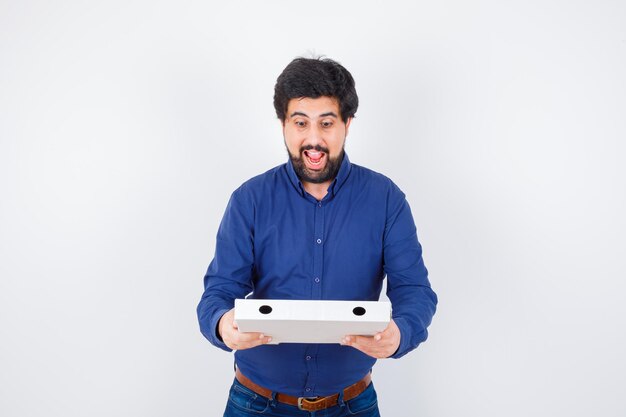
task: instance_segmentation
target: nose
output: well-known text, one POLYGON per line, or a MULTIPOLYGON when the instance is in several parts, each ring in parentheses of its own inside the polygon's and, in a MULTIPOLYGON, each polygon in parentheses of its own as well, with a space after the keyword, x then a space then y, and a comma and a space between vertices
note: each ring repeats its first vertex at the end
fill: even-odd
POLYGON ((323 136, 323 132, 321 128, 321 127, 316 124, 312 124, 310 129, 309 132, 308 138, 310 143, 314 146, 319 144, 320 145, 324 142, 323 136))

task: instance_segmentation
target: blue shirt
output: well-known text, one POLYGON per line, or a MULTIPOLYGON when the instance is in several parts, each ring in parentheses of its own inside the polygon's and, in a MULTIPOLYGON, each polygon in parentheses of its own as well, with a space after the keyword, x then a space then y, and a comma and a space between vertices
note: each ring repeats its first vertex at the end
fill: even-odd
MULTIPOLYGON (((351 163, 345 154, 337 175, 331 184, 325 197, 319 201, 306 192, 289 161, 247 181, 233 192, 218 231, 215 254, 204 278, 205 290, 197 309, 201 332, 211 343, 225 350, 231 350, 217 337, 216 328, 222 315, 233 307, 235 298, 280 299, 347 300, 378 300, 384 277, 387 276, 387 294, 392 304, 392 316, 401 333, 400 347, 392 357, 399 358, 427 339, 427 328, 435 312, 437 298, 430 285, 412 215, 404 194, 390 179, 378 173, 351 163)), ((337 344, 280 344, 260 346, 235 352, 235 361, 242 373, 258 384, 277 392, 306 397, 331 395, 356 382, 370 371, 376 360, 351 347, 337 344)))

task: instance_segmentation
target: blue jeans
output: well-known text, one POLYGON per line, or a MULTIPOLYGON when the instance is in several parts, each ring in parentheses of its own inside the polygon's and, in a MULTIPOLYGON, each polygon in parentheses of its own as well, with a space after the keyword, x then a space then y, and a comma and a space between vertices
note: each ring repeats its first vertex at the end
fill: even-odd
POLYGON ((257 394, 242 385, 235 379, 233 384, 230 390, 228 402, 223 417, 247 417, 254 416, 287 417, 295 416, 300 417, 343 417, 348 416, 371 417, 380 417, 377 402, 377 396, 372 382, 359 396, 340 405, 333 406, 323 410, 315 411, 311 412, 299 410, 297 407, 271 400, 257 394))

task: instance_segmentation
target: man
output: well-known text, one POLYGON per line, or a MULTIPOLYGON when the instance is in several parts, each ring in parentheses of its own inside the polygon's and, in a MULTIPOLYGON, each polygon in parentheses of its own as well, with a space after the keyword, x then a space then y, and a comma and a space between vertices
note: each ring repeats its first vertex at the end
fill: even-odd
POLYGON ((247 181, 232 194, 218 232, 215 255, 204 278, 205 291, 198 306, 198 316, 202 333, 213 344, 227 351, 235 350, 236 375, 224 416, 310 416, 379 415, 376 396, 369 374, 377 358, 399 358, 427 339, 427 328, 435 312, 437 297, 431 289, 412 215, 404 194, 385 176, 351 163, 344 151, 345 139, 358 106, 358 100, 352 75, 334 60, 296 58, 284 69, 275 86, 274 107, 281 122, 284 140, 289 156, 289 161, 247 181), (386 329, 372 337, 347 335, 340 344, 289 344, 267 345, 272 335, 239 332, 234 318, 234 299, 242 298, 277 299, 378 300, 385 274, 387 278, 387 294, 392 304, 392 319, 386 329))

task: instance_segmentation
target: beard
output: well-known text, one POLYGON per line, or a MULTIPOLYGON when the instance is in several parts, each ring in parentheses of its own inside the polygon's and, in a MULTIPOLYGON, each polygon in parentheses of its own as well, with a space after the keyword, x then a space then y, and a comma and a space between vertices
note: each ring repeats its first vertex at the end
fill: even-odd
POLYGON ((314 146, 308 145, 300 148, 299 155, 292 155, 288 148, 286 148, 295 171, 300 180, 306 182, 317 184, 323 183, 334 179, 339 171, 345 153, 343 146, 337 158, 331 158, 328 149, 319 145, 314 146), (323 169, 318 171, 312 170, 306 167, 303 154, 307 150, 315 150, 326 154, 327 161, 323 169))

